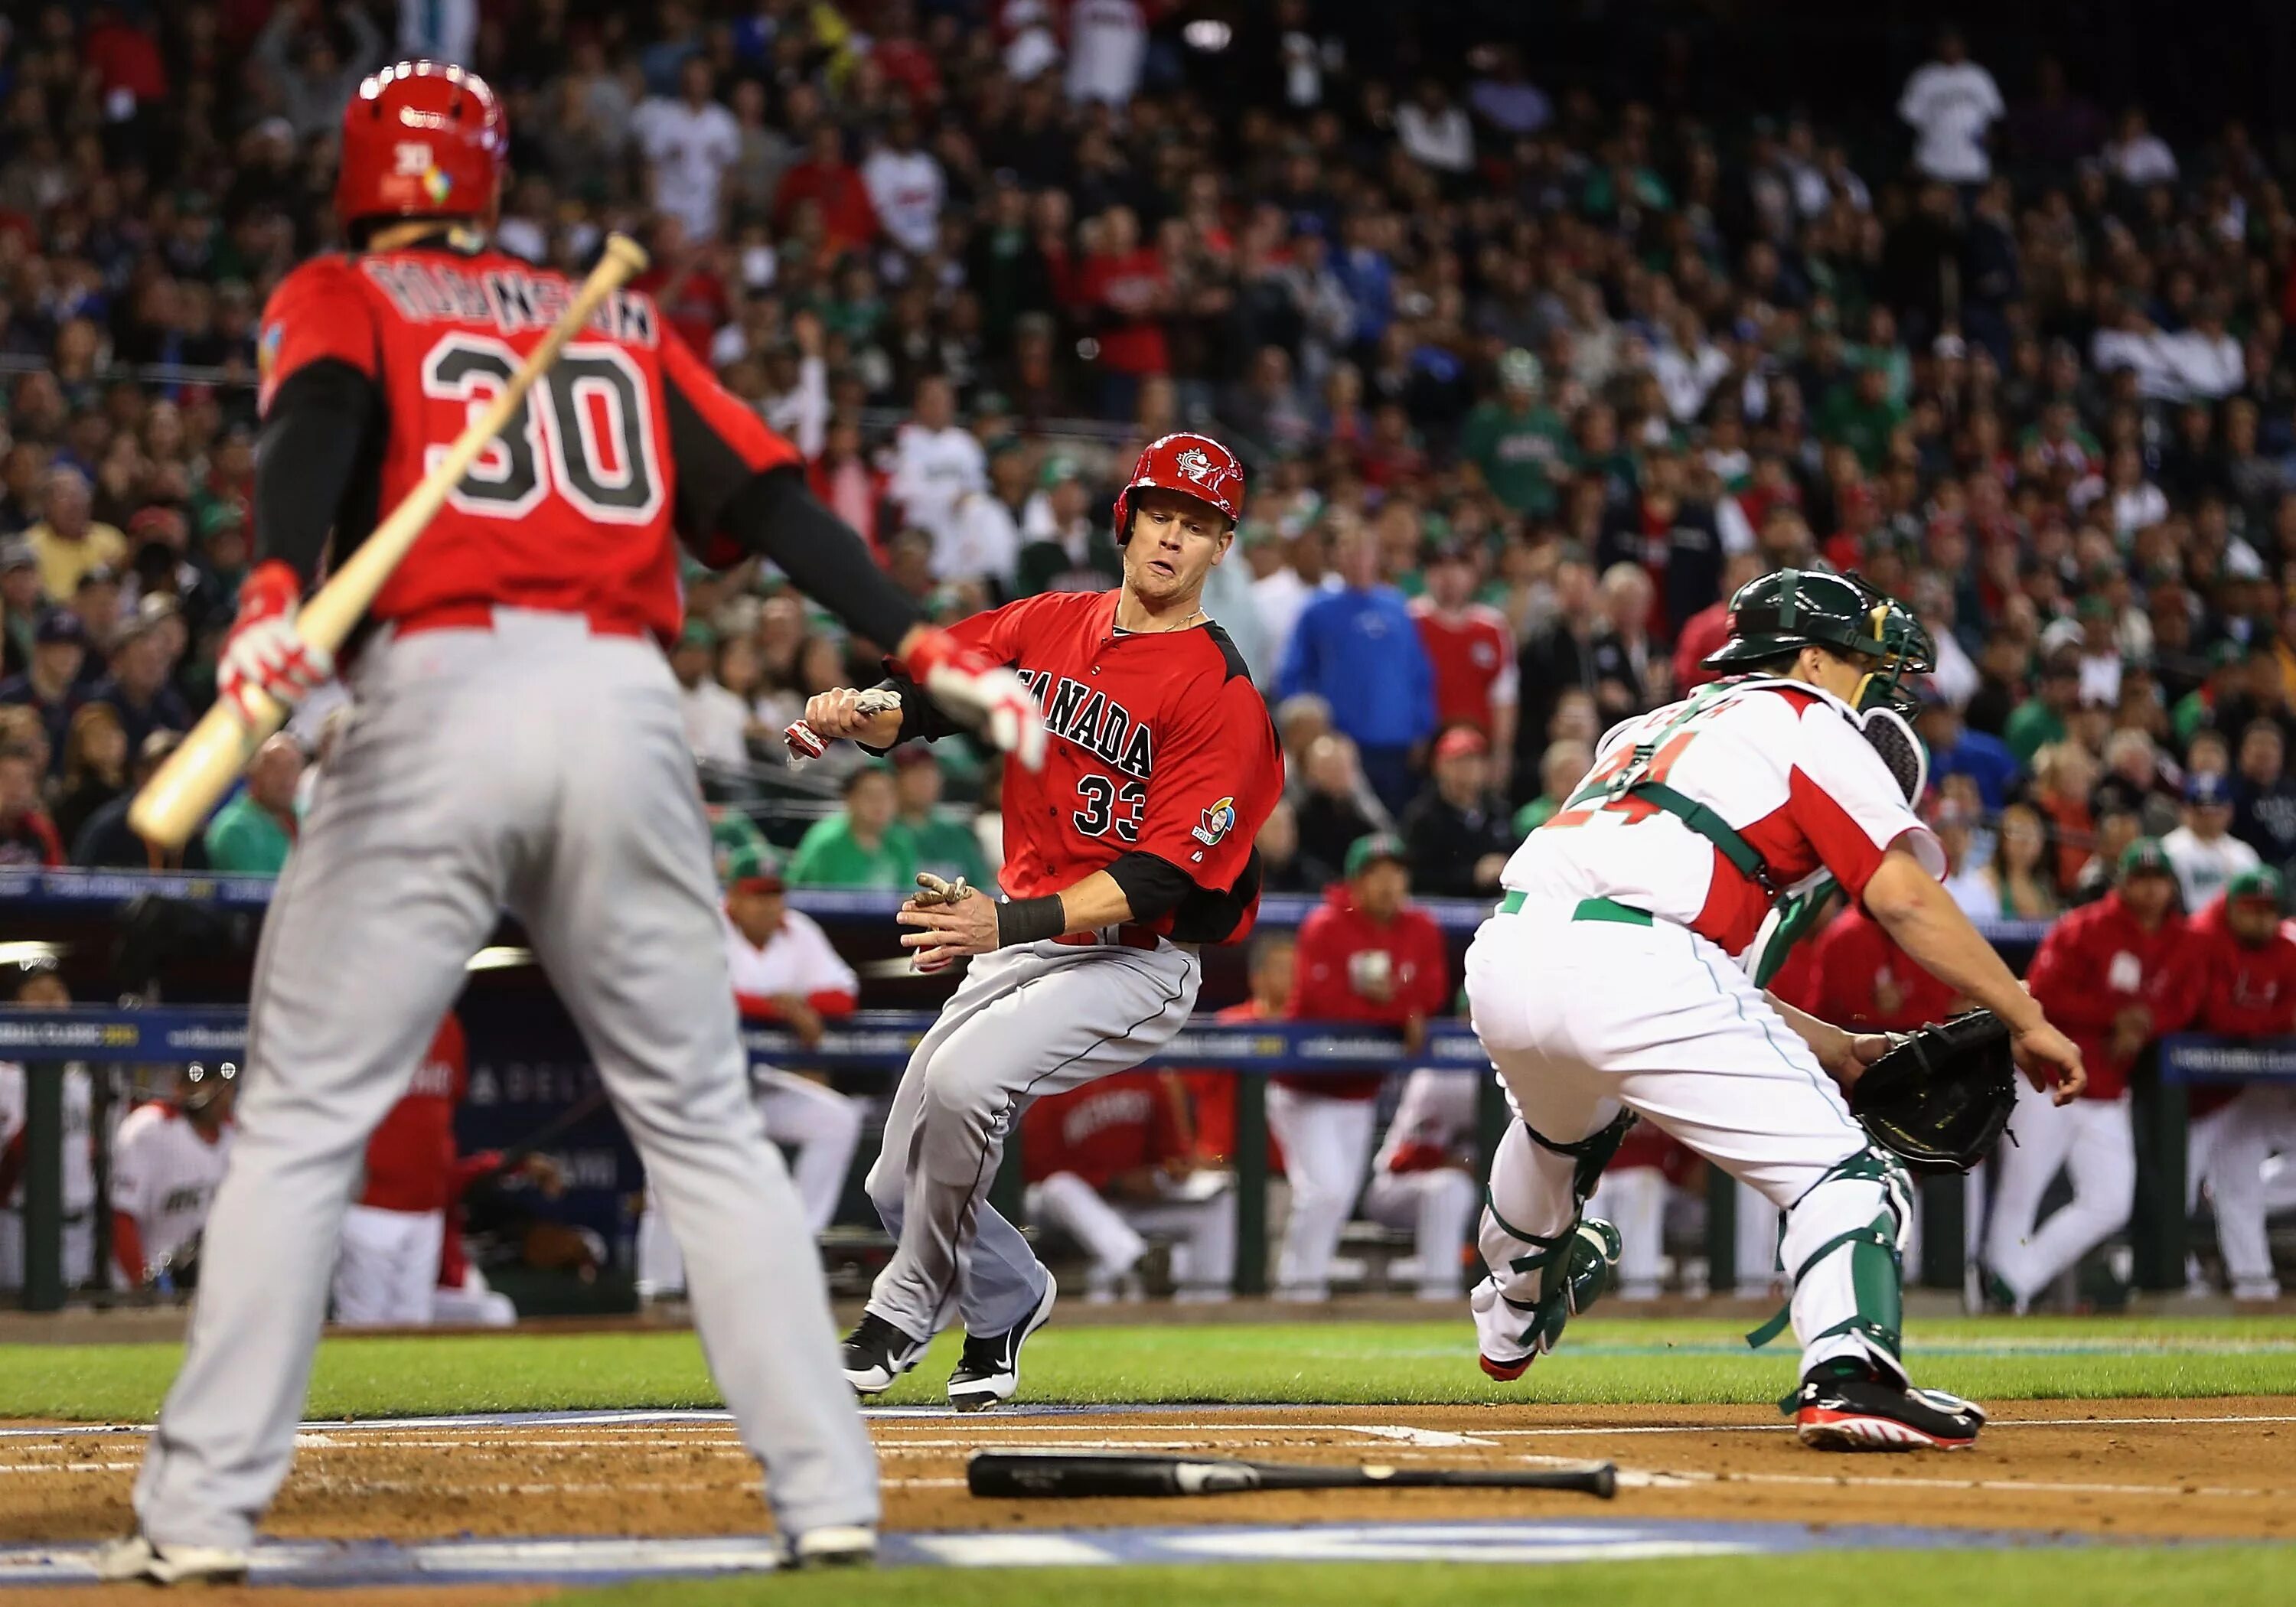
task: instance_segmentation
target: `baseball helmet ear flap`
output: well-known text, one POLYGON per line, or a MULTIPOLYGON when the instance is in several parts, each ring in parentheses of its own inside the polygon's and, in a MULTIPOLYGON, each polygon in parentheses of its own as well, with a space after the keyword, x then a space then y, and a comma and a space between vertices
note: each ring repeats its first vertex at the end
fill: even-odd
POLYGON ((1226 447, 1207 436, 1191 432, 1177 432, 1154 440, 1143 450, 1128 481, 1115 500, 1113 532, 1119 546, 1129 539, 1135 492, 1152 488, 1173 491, 1204 503, 1224 517, 1232 528, 1239 520, 1246 485, 1242 463, 1226 447))

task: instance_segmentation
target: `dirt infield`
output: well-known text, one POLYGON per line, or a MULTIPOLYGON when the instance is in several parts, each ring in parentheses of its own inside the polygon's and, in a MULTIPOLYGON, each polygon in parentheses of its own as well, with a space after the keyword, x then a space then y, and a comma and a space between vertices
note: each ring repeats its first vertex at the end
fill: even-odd
MULTIPOLYGON (((2136 1537, 2296 1538, 2296 1398, 2020 1403, 2001 1407, 1974 1452, 1951 1455, 1833 1456, 1800 1449, 1776 1414, 1759 1408, 1514 1406, 1014 1411, 972 1418, 914 1409, 872 1414, 886 1482, 888 1528, 906 1530, 1593 1516, 1909 1525, 2136 1537), (975 1501, 962 1485, 965 1455, 989 1447, 1068 1447, 1427 1465, 1524 1465, 1598 1458, 1617 1463, 1623 1485, 1614 1504, 1539 1492, 1382 1491, 1235 1496, 1185 1501, 975 1501)), ((766 1523, 751 1466, 720 1414, 631 1412, 533 1420, 472 1418, 327 1425, 308 1429, 267 1530, 275 1536, 413 1540, 465 1536, 687 1536, 754 1532, 766 1523)), ((24 1430, 0 1433, 0 1535, 20 1542, 86 1541, 123 1532, 142 1435, 128 1430, 24 1430)))

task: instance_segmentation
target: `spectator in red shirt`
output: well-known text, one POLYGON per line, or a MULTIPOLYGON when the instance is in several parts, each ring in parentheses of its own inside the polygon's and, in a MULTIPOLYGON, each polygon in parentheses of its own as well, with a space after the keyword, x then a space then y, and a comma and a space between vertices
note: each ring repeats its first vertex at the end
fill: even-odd
MULTIPOLYGON (((1724 672, 1705 668, 1702 660, 1727 639, 1729 603, 1740 588, 1766 571, 1763 557, 1758 550, 1731 553, 1725 559, 1719 599, 1685 619, 1677 638, 1673 660, 1675 685, 1680 694, 1721 677, 1724 672)), ((1799 514, 1790 508, 1784 510, 1799 521, 1799 514)))
POLYGON ((2081 1050, 2089 1080, 2084 1095, 2062 1108, 2022 1079, 2010 1131, 2016 1141, 1996 1152, 1998 1182, 1986 1246, 1993 1294, 2019 1313, 2086 1253, 2127 1224, 2134 1199, 2135 1150, 2127 1085, 2130 1070, 2143 1051, 2190 1020, 2202 991, 2202 955, 2177 907, 2177 881, 2158 838, 2139 838, 2122 853, 2114 891, 2060 918, 2040 944, 2027 980, 2033 996, 2081 1050), (2074 1198, 2044 1222, 2038 1220, 2042 1196, 2061 1167, 2069 1174, 2074 1198))
MULTIPOLYGON (((2212 1199, 2220 1250, 2235 1300, 2271 1300, 2280 1294, 2267 1235, 2263 1165, 2270 1152, 2296 1152, 2296 1097, 2285 1086, 2258 1082, 2241 1089, 2207 1084, 2193 1088, 2187 1176, 2188 1210, 2204 1178, 2212 1199)), ((2194 1027, 2204 1033, 2256 1040, 2296 1034, 2296 940, 2280 914, 2284 890, 2281 874, 2267 867, 2242 873, 2190 922, 2195 938, 2208 946, 2205 979, 2194 1027)))
POLYGON ((13 744, 0 747, 0 867, 58 866, 64 863, 63 850, 54 827, 40 806, 39 780, 41 767, 37 754, 27 746, 13 744))
POLYGON ((1093 1258, 1086 1285, 1089 1304, 1140 1297, 1137 1267, 1149 1247, 1149 1235, 1171 1239, 1171 1274, 1178 1299, 1223 1300, 1232 1293, 1236 1240, 1236 1200, 1232 1174, 1205 1166, 1188 1127, 1186 1091, 1173 1073, 1136 1070, 1033 1103, 1023 1118, 1021 1150, 1029 1219, 1062 1229, 1093 1258))
POLYGON ((1112 206, 1097 219, 1098 242, 1078 266, 1074 292, 1082 307, 1082 317, 1098 341, 1098 362, 1103 376, 1102 411, 1115 417, 1132 414, 1141 378, 1170 372, 1170 360, 1162 320, 1172 306, 1172 289, 1160 257, 1141 241, 1137 218, 1128 207, 1112 206))
POLYGON ((846 160, 840 132, 835 123, 825 120, 815 129, 805 160, 791 165, 783 175, 775 200, 774 215, 776 227, 785 233, 791 229, 793 215, 800 206, 811 201, 819 210, 825 254, 831 260, 849 250, 867 248, 879 229, 876 215, 859 171, 846 160))
POLYGON ((652 295, 668 325, 698 358, 709 362, 716 332, 734 319, 733 303, 724 279, 714 269, 711 249, 688 241, 683 225, 671 214, 658 216, 649 241, 652 266, 631 283, 631 289, 652 295))
MULTIPOLYGON (((1401 1029, 1406 1058, 1416 1054, 1424 1042, 1428 1017, 1444 1010, 1450 1000, 1447 952, 1440 929, 1429 914, 1409 905, 1410 880, 1403 841, 1390 833, 1360 838, 1347 852, 1345 881, 1333 888, 1300 929, 1294 984, 1287 1012, 1292 1019, 1376 1023, 1401 1029)), ((1280 1075, 1272 1078, 1267 1103, 1270 1133, 1283 1146, 1292 1195, 1278 1265, 1276 1299, 1316 1301, 1327 1297, 1332 1259, 1365 1175, 1374 1136, 1374 1103, 1384 1077, 1373 1073, 1334 1076, 1280 1075)))
MULTIPOLYGON (((1477 572, 1472 553, 1464 544, 1451 542, 1432 546, 1425 559, 1425 594, 1408 604, 1433 670, 1438 725, 1471 724, 1481 731, 1495 755, 1510 757, 1513 750, 1519 681, 1513 635, 1505 617, 1496 609, 1472 601, 1477 572)), ((1507 778, 1502 767, 1495 781, 1504 790, 1507 778)))
POLYGON ((1819 998, 1810 1011, 1820 1019, 1858 1032, 1904 1031, 1947 1018, 1955 1004, 1954 992, 1909 959, 1877 922, 1853 905, 1824 930, 1814 945, 1819 998))
POLYGON ((430 1324, 448 1208, 458 1191, 453 1113, 467 1087, 467 1050, 462 1025, 450 1011, 441 1021, 406 1092, 369 1137, 362 1193, 345 1212, 332 1288, 335 1321, 346 1326, 420 1326, 430 1324))

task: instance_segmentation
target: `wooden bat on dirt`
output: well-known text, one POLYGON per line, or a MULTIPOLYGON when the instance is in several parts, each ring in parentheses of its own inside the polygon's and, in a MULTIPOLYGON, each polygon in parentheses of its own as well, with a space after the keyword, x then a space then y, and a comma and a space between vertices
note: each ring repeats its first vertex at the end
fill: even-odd
POLYGON ((1267 1463, 1220 1458, 1152 1455, 1051 1452, 979 1452, 967 1464, 969 1493, 979 1497, 1070 1498, 1198 1496, 1264 1490, 1400 1488, 1537 1489, 1574 1491, 1609 1500, 1616 1494, 1616 1467, 1609 1462, 1575 1468, 1534 1470, 1406 1468, 1376 1464, 1349 1465, 1267 1463))
MULTIPOLYGON (((606 299, 648 264, 645 251, 627 237, 613 234, 605 242, 603 255, 553 327, 512 373, 500 392, 451 444, 439 462, 297 612, 295 628, 304 641, 330 653, 337 651, 470 468, 512 422, 530 389, 606 299)), ((247 767, 258 748, 284 724, 290 710, 256 692, 257 717, 249 722, 228 701, 217 701, 140 791, 130 808, 129 824, 144 840, 169 849, 182 846, 247 767)))

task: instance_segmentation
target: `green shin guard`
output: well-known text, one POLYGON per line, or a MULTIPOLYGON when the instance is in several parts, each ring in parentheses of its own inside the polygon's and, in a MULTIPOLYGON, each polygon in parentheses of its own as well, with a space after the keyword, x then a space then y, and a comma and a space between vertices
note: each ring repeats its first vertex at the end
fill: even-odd
MULTIPOLYGON (((1850 1254, 1855 1310, 1851 1316, 1805 1339, 1806 1344, 1842 1334, 1857 1334, 1896 1361, 1900 1356, 1902 1341, 1902 1265, 1898 1235, 1913 1208, 1910 1177, 1894 1157, 1870 1148, 1837 1164, 1820 1178, 1815 1188, 1833 1181, 1873 1181, 1882 1186, 1884 1210, 1866 1225, 1834 1235, 1808 1257, 1792 1273, 1795 1289, 1820 1261, 1845 1248, 1850 1254)), ((1792 1296, 1772 1318, 1745 1336, 1750 1348, 1762 1349, 1791 1325, 1792 1296)))
POLYGON ((1560 1278, 1542 1275, 1540 1299, 1529 1305, 1501 1296, 1505 1305, 1529 1318, 1521 1342, 1541 1354, 1550 1351, 1569 1317, 1587 1310, 1609 1287, 1623 1247, 1620 1233, 1611 1223, 1577 1215, 1636 1119, 1633 1111, 1623 1111, 1613 1121, 1587 1138, 1566 1144, 1551 1142, 1525 1121, 1523 1130, 1541 1148, 1575 1161, 1572 1184, 1574 1219, 1562 1233, 1550 1236, 1531 1234, 1509 1222, 1498 1210, 1487 1186, 1485 1204, 1493 1219, 1511 1236, 1537 1247, 1532 1252, 1509 1260, 1507 1269, 1517 1275, 1550 1270, 1560 1258, 1560 1278))

